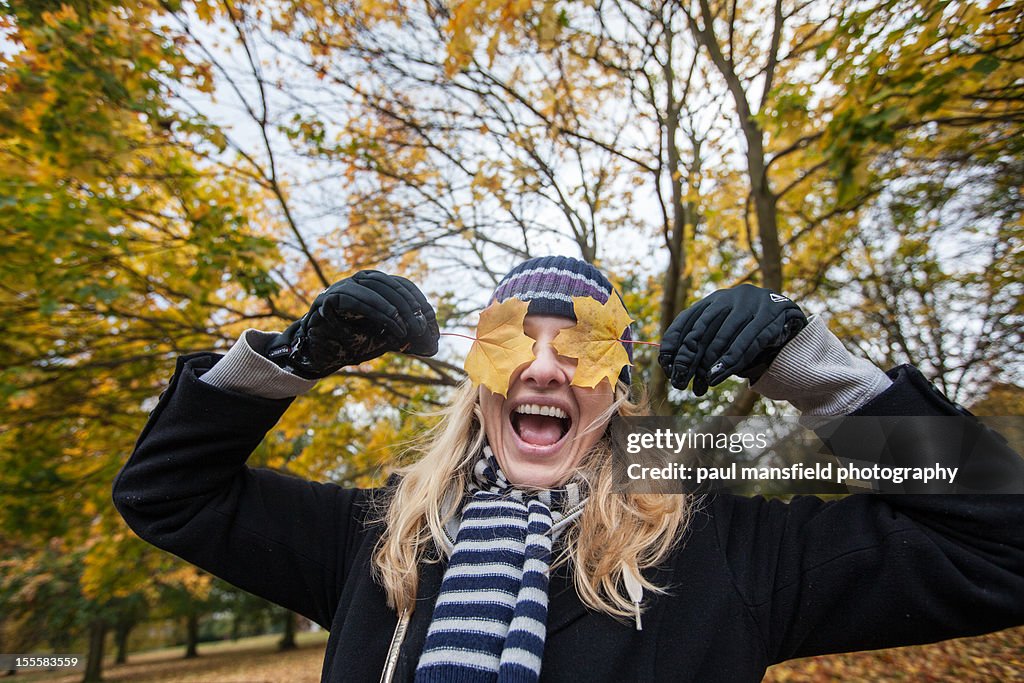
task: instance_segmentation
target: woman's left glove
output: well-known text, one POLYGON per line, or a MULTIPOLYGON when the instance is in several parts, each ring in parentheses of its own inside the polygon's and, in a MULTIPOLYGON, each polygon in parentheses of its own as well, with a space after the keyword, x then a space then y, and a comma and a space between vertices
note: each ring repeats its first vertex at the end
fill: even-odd
POLYGON ((307 313, 270 341, 266 351, 266 356, 280 366, 305 379, 321 379, 345 366, 358 364, 377 357, 388 351, 400 351, 419 356, 433 356, 438 350, 439 331, 434 310, 419 289, 410 280, 376 271, 366 270, 333 284, 318 296, 307 313))
POLYGON ((715 291, 678 315, 667 330, 661 343, 659 363, 676 389, 685 388, 693 379, 693 392, 702 397, 709 387, 716 385, 733 374, 755 381, 763 374, 785 344, 798 334, 807 323, 806 317, 799 307, 788 298, 770 290, 746 284, 729 289, 715 291))

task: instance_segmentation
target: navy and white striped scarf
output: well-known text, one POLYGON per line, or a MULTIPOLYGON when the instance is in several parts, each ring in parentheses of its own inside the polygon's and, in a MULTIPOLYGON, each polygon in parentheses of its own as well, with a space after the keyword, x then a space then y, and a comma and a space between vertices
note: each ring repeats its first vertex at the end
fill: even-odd
POLYGON ((464 508, 453 551, 442 584, 416 674, 417 683, 446 681, 503 683, 538 681, 544 649, 548 603, 548 588, 553 530, 557 530, 577 516, 585 500, 581 483, 571 482, 560 489, 527 494, 510 486, 487 445, 475 469, 471 497, 464 508))

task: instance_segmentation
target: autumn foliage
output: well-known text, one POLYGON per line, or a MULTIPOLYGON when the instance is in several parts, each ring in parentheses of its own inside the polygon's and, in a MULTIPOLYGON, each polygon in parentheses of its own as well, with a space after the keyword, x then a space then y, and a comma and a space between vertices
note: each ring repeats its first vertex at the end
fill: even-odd
MULTIPOLYGON (((330 283, 366 267, 401 273, 427 290, 442 326, 468 333, 503 271, 527 257, 566 252, 599 263, 621 291, 639 339, 657 341, 676 314, 713 289, 751 281, 783 291, 811 313, 826 314, 851 350, 884 366, 913 361, 954 400, 1019 412, 1024 320, 1024 8, 1018 3, 879 0, 875 2, 613 2, 463 0, 447 3, 200 0, 6 2, 0 16, 0 475, 0 652, 65 647, 152 616, 195 617, 209 598, 210 578, 137 540, 109 505, 109 487, 181 353, 226 349, 245 328, 283 329, 330 283)), ((527 359, 529 338, 504 335, 497 345, 514 344, 507 358, 491 354, 450 343, 434 360, 395 355, 343 370, 297 401, 250 461, 297 475, 363 486, 378 484, 403 447, 481 358, 511 367, 527 359)), ((662 414, 778 411, 732 380, 700 399, 669 389, 649 347, 635 349, 633 372, 662 414)), ((582 383, 618 377, 624 311, 609 325, 603 347, 580 353, 601 370, 582 383)), ((568 332, 561 352, 581 351, 568 332)))

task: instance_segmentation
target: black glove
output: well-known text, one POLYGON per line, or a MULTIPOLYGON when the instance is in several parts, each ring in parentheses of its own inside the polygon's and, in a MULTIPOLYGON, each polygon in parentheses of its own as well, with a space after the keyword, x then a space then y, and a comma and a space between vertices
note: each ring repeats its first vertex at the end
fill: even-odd
POLYGON ((359 272, 330 286, 315 299, 308 313, 272 340, 267 349, 267 357, 282 367, 305 379, 321 379, 347 365, 357 364, 378 357, 388 351, 401 351, 420 356, 432 356, 438 349, 439 332, 434 310, 417 287, 407 279, 369 270, 359 272))
POLYGON ((693 392, 702 397, 709 387, 717 384, 733 374, 756 381, 768 367, 785 344, 799 333, 807 323, 806 317, 799 307, 789 299, 770 290, 745 284, 730 289, 715 291, 678 315, 666 332, 662 341, 658 361, 675 388, 682 389, 693 379, 693 392))

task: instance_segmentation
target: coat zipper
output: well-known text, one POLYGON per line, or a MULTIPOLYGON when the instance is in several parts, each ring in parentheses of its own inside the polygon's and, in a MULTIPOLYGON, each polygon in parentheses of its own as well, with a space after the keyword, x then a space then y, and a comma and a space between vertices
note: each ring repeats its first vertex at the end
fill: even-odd
POLYGON ((384 670, 382 672, 380 683, 392 683, 396 668, 401 646, 404 640, 410 619, 409 610, 404 609, 398 620, 389 648, 384 670))

